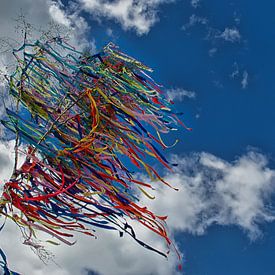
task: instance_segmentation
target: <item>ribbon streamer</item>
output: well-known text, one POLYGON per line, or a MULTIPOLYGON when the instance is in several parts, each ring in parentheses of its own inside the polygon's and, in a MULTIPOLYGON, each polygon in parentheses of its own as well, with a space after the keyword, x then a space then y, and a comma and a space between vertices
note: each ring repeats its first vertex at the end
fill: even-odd
MULTIPOLYGON (((136 179, 129 167, 133 167, 148 174, 152 182, 160 181, 169 186, 149 163, 149 159, 160 163, 168 169, 172 166, 157 147, 167 148, 159 133, 167 133, 177 128, 177 119, 171 109, 171 103, 165 98, 158 85, 146 74, 152 70, 135 59, 119 51, 115 45, 109 44, 100 52, 95 55, 81 53, 70 46, 60 37, 44 42, 27 43, 13 52, 19 65, 9 79, 10 94, 19 102, 20 108, 18 113, 7 109, 7 118, 1 121, 5 127, 17 134, 19 141, 16 152, 20 143, 26 157, 22 166, 16 168, 10 180, 5 183, 1 203, 1 213, 29 231, 25 244, 36 246, 31 240, 36 236, 34 231, 42 231, 69 245, 74 244, 69 239, 73 237, 74 232, 80 232, 95 237, 95 228, 118 231, 122 237, 123 232, 130 235, 141 245, 162 255, 167 256, 164 252, 159 251, 138 239, 132 226, 128 224, 129 220, 135 220, 164 239, 168 247, 172 244, 167 233, 165 217, 157 216, 146 207, 140 206, 137 196, 138 189, 151 200, 156 198, 149 193, 158 187, 136 179)), ((4 253, 0 251, 3 259, 1 263, 5 270, 6 264, 4 253)), ((46 241, 57 246, 57 241, 46 241)))

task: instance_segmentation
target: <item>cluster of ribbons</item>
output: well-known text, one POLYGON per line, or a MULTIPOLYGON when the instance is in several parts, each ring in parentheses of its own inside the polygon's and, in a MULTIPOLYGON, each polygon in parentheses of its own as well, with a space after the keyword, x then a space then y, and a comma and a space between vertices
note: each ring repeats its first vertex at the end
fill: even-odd
POLYGON ((2 214, 14 220, 20 227, 25 228, 25 243, 35 247, 35 231, 42 231, 56 238, 57 241, 48 240, 55 245, 60 241, 70 245, 75 244, 71 239, 77 231, 94 237, 96 227, 111 230, 118 230, 120 235, 129 234, 141 245, 165 256, 167 254, 157 250, 138 239, 128 220, 135 220, 162 237, 168 246, 172 245, 166 230, 165 216, 157 216, 144 206, 139 204, 139 194, 155 199, 151 192, 160 182, 170 186, 149 163, 155 160, 170 170, 172 165, 159 150, 168 147, 163 141, 161 135, 177 129, 178 119, 170 108, 171 102, 165 96, 158 85, 145 73, 151 69, 123 53, 114 44, 108 44, 102 51, 95 55, 79 52, 59 37, 43 43, 37 40, 34 44, 26 43, 14 52, 18 66, 9 79, 10 94, 17 100, 17 110, 7 110, 7 118, 1 121, 4 126, 14 132, 17 138, 15 152, 25 154, 25 161, 19 168, 16 163, 12 178, 4 184, 0 207, 2 214), (150 179, 150 184, 135 178, 132 170, 146 171, 150 179))

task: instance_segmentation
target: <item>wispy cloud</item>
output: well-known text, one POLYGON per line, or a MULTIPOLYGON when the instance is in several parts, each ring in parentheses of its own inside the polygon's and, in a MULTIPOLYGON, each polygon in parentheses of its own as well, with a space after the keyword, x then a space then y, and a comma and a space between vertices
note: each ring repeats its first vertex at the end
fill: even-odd
POLYGON ((200 6, 200 2, 202 1, 198 0, 191 0, 191 6, 194 8, 198 8, 200 6))
POLYGON ((184 30, 186 30, 193 26, 198 25, 198 24, 201 25, 207 25, 208 23, 208 22, 207 18, 198 16, 194 14, 192 14, 189 18, 189 22, 183 25, 182 28, 184 30))
POLYGON ((212 57, 217 53, 217 48, 215 47, 213 48, 211 48, 208 52, 209 56, 212 57))
POLYGON ((248 85, 248 78, 249 76, 247 71, 245 70, 243 73, 242 78, 241 85, 243 89, 246 89, 248 85))
POLYGON ((239 68, 239 66, 237 62, 234 62, 233 66, 234 70, 233 71, 230 75, 231 78, 234 79, 238 79, 236 80, 240 81, 241 87, 242 89, 246 89, 248 85, 249 79, 249 75, 247 71, 248 70, 243 70, 239 68))
POLYGON ((176 87, 178 88, 172 88, 167 90, 166 92, 169 99, 173 101, 181 101, 185 99, 183 98, 194 98, 196 97, 196 93, 194 91, 190 91, 182 88, 176 87))
POLYGON ((237 62, 234 62, 233 67, 234 70, 233 71, 230 75, 230 77, 234 79, 235 78, 239 76, 239 66, 237 62))
POLYGON ((107 28, 106 33, 109 37, 113 37, 114 33, 113 35, 113 31, 112 28, 107 28))

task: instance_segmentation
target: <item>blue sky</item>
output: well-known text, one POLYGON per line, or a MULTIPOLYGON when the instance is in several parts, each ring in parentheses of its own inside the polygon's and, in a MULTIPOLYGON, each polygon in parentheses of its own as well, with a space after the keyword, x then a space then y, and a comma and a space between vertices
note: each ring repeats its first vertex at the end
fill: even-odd
MULTIPOLYGON (((270 2, 263 4, 254 1, 200 1, 198 8, 193 8, 189 1, 177 1, 171 4, 160 6, 159 11, 160 21, 155 24, 147 35, 137 36, 133 31, 123 32, 120 25, 108 20, 103 20, 102 24, 95 27, 97 45, 102 46, 109 40, 102 30, 103 25, 112 28, 116 43, 123 49, 147 63, 155 69, 154 77, 167 87, 180 87, 196 92, 196 99, 188 99, 176 103, 177 109, 184 112, 184 121, 194 129, 191 133, 180 133, 182 142, 174 149, 174 153, 186 154, 196 151, 207 151, 228 161, 233 160, 247 151, 250 146, 258 149, 270 159, 270 166, 274 168, 275 142, 275 134, 273 123, 275 116, 275 84, 274 80, 275 66, 274 54, 275 44, 275 31, 274 27, 275 19, 273 15, 275 4, 270 2), (231 42, 218 36, 227 28, 239 31, 240 38, 231 42), (185 29, 181 28, 187 25, 192 15, 205 20, 207 23, 196 22, 185 29), (245 71, 248 75, 247 87, 241 87, 245 71), (211 57, 211 49, 216 49, 211 57)), ((180 232, 176 237, 185 256, 185 274, 274 274, 275 266, 273 258, 275 248, 274 229, 274 223, 262 227, 262 236, 252 242, 238 226, 211 226, 203 236, 194 236, 180 232)))
MULTIPOLYGON (((75 42, 98 50, 111 40, 120 46, 121 50, 142 61, 154 69, 153 76, 158 82, 163 84, 166 92, 175 96, 175 108, 184 114, 181 119, 194 131, 182 130, 169 136, 166 140, 179 137, 182 141, 167 153, 177 158, 181 164, 174 181, 183 188, 182 201, 189 196, 190 202, 195 201, 201 202, 201 206, 192 205, 191 210, 183 202, 179 202, 167 211, 172 214, 172 231, 184 258, 183 270, 182 274, 191 275, 259 275, 274 275, 275 230, 273 205, 275 189, 275 129, 272 124, 275 117, 275 54, 275 20, 274 14, 275 3, 254 1, 182 0, 169 1, 162 0, 136 1, 136 7, 143 7, 142 12, 135 15, 138 11, 131 0, 119 1, 84 0, 74 1, 52 1, 33 7, 30 0, 24 0, 25 6, 34 9, 34 24, 39 22, 39 15, 46 22, 51 19, 67 27, 72 27, 76 33, 73 38, 75 42), (107 11, 110 3, 130 4, 130 8, 123 13, 107 11), (197 186, 192 186, 194 179, 198 180, 197 186), (238 198, 231 201, 229 194, 238 198), (175 206, 181 207, 186 206, 187 215, 184 208, 179 209, 175 206), (174 214, 175 208, 180 213, 174 214)), ((110 274, 102 266, 94 264, 96 268, 88 267, 100 274, 110 274)), ((166 269, 171 274, 176 274, 174 267, 166 269)), ((160 269, 152 269, 152 273, 161 274, 160 269)), ((139 274, 148 274, 141 267, 139 274)), ((166 174, 167 178, 174 180, 172 175, 166 174)), ((18 11, 18 7, 14 6, 11 10, 18 11)), ((123 252, 120 261, 123 263, 123 252)))
POLYGON ((155 78, 168 87, 183 87, 196 92, 196 100, 188 100, 178 103, 178 108, 185 112, 184 120, 195 129, 193 133, 184 136, 185 141, 181 145, 182 152, 206 150, 230 160, 245 150, 248 145, 257 147, 268 153, 274 153, 275 148, 273 143, 274 133, 270 123, 275 111, 273 107, 274 93, 273 69, 275 65, 273 54, 275 32, 272 27, 275 22, 272 16, 273 4, 261 5, 244 1, 232 1, 228 2, 214 1, 201 1, 200 6, 194 10, 189 1, 177 1, 170 4, 164 4, 159 7, 159 21, 153 26, 148 34, 139 37, 134 31, 122 31, 120 25, 105 19, 98 25, 96 21, 92 21, 93 35, 99 48, 111 40, 106 34, 105 28, 112 28, 115 42, 124 50, 153 67, 155 78), (232 42, 217 38, 218 34, 208 37, 211 29, 215 32, 223 32, 226 28, 237 29, 241 36, 240 40, 232 42), (208 23, 205 25, 198 23, 191 26, 186 30, 182 29, 192 15, 207 19, 208 23), (244 71, 248 72, 248 83, 246 88, 242 89, 241 83, 244 71), (216 49, 216 53, 211 57, 208 52, 212 49, 216 49), (235 78, 229 77, 238 69, 239 73, 235 78), (200 119, 193 119, 199 113, 200 119))

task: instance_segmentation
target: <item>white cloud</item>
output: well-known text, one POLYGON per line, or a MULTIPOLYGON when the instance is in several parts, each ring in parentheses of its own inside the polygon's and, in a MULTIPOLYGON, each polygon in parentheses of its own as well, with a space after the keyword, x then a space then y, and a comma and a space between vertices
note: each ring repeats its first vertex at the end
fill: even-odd
POLYGON ((242 88, 245 89, 246 89, 246 88, 248 85, 248 78, 249 76, 247 71, 245 70, 243 73, 241 84, 242 88))
POLYGON ((68 31, 71 36, 71 43, 81 49, 88 47, 94 52, 96 48, 94 39, 88 40, 88 31, 90 30, 90 26, 83 16, 79 15, 81 11, 77 5, 73 5, 65 7, 60 1, 53 1, 48 0, 49 6, 49 13, 51 18, 57 23, 64 26, 64 27, 68 28, 68 31))
POLYGON ((70 41, 68 41, 74 45, 82 48, 89 45, 85 35, 89 28, 87 23, 84 18, 79 15, 78 11, 74 10, 65 10, 65 7, 60 3, 62 2, 47 0, 38 0, 34 1, 30 0, 18 0, 12 1, 4 0, 1 1, 0 20, 1 47, 0 52, 1 69, 5 70, 5 65, 9 65, 11 58, 7 53, 10 53, 13 47, 17 47, 22 44, 22 36, 20 27, 17 20, 22 14, 25 18, 26 22, 31 24, 31 38, 34 40, 40 37, 44 31, 57 32, 58 27, 62 34, 69 35, 70 41), (57 23, 61 27, 52 24, 57 23))
POLYGON ((241 36, 239 30, 236 28, 225 28, 225 30, 218 36, 221 38, 225 40, 226 41, 234 43, 235 42, 239 42, 241 40, 241 36))
MULTIPOLYGON (((13 140, 9 140, 11 141, 4 142, 0 141, 0 191, 1 191, 3 186, 3 182, 5 182, 9 179, 11 175, 13 170, 14 156, 14 147, 15 141, 13 140)), ((18 166, 22 165, 24 159, 24 155, 19 152, 18 157, 18 166)))
POLYGON ((51 23, 54 22, 63 27, 62 31, 70 34, 71 41, 77 46, 81 45, 89 28, 87 23, 83 17, 79 15, 79 9, 76 7, 72 8, 64 6, 60 1, 46 0, 38 0, 34 1, 30 0, 18 0, 12 1, 4 0, 1 1, 0 20, 0 29, 1 37, 10 38, 10 41, 15 41, 20 44, 21 42, 20 38, 21 34, 16 31, 17 26, 16 20, 21 13, 25 17, 26 21, 32 25, 32 35, 33 39, 37 39, 41 34, 40 30, 45 30, 49 31, 52 26, 51 23))
POLYGON ((169 99, 173 101, 174 100, 181 101, 185 99, 183 98, 194 98, 196 97, 196 93, 193 91, 189 91, 185 89, 181 88, 171 88, 166 91, 166 93, 169 99))
POLYGON ((1 185, 2 187, 2 182, 5 181, 9 180, 10 177, 12 172, 14 155, 13 152, 13 150, 14 142, 12 141, 4 143, 0 143, 0 169, 1 181, 1 185))
MULTIPOLYGON (((127 275, 150 274, 166 275, 169 274, 178 274, 176 271, 177 258, 171 255, 169 262, 163 257, 152 252, 142 247, 131 238, 129 236, 119 237, 117 232, 105 231, 98 231, 97 235, 98 239, 96 240, 80 234, 76 235, 77 242, 74 246, 68 247, 62 244, 58 246, 51 246, 47 245, 47 249, 53 253, 55 262, 49 261, 46 266, 38 258, 28 247, 20 243, 20 234, 19 230, 14 223, 8 222, 7 226, 1 231, 1 247, 6 253, 8 260, 10 269, 23 274, 41 275, 45 274, 62 275, 84 275, 84 269, 90 269, 104 275, 111 275, 116 274, 127 275)), ((139 228, 136 232, 145 242, 152 243, 166 252, 166 247, 152 233, 148 233, 139 228)), ((44 240, 50 239, 44 236, 44 240)))
POLYGON ((60 34, 68 35, 70 39, 69 43, 82 48, 90 45, 86 38, 87 31, 89 30, 88 24, 83 17, 79 15, 79 11, 76 9, 65 8, 60 1, 44 0, 38 0, 34 1, 30 0, 13 0, 15 1, 1 0, 0 19, 0 32, 2 40, 1 41, 0 58, 2 64, 0 68, 5 68, 5 65, 10 64, 10 57, 1 52, 8 50, 11 51, 13 47, 17 47, 22 44, 22 34, 17 20, 22 14, 25 18, 26 22, 31 24, 31 38, 34 40, 40 37, 43 31, 57 32, 58 27, 62 33, 60 34), (61 27, 52 24, 57 23, 61 27))
POLYGON ((173 2, 175 0, 138 0, 140 1, 132 0, 119 0, 115 1, 99 0, 78 0, 81 4, 83 9, 91 14, 97 18, 104 17, 118 21, 122 26, 126 30, 132 29, 136 31, 140 35, 147 34, 150 30, 153 25, 158 21, 158 8, 161 4, 173 2))
MULTIPOLYGON (((261 223, 274 221, 274 216, 268 206, 275 189, 275 170, 268 168, 267 157, 251 149, 248 153, 231 162, 226 161, 209 153, 197 153, 184 157, 174 156, 173 161, 179 164, 174 174, 166 174, 165 180, 181 190, 177 192, 161 184, 155 193, 156 199, 151 201, 145 197, 141 198, 141 204, 146 205, 157 214, 161 215, 168 214, 168 226, 171 233, 177 231, 195 234, 204 234, 209 226, 213 224, 226 225, 235 225, 246 231, 251 239, 258 237, 261 232, 259 228, 261 223)), ((118 274, 124 275, 153 274, 165 275, 170 274, 177 274, 176 269, 177 259, 174 254, 170 255, 169 261, 145 249, 137 244, 129 236, 119 237, 117 232, 97 230, 97 240, 81 235, 76 235, 77 243, 69 248, 64 245, 52 246, 50 250, 55 256, 56 265, 52 261, 45 265, 35 256, 28 247, 20 244, 20 234, 18 228, 13 224, 9 222, 1 233, 1 246, 7 254, 11 269, 27 274, 40 275, 44 274, 63 275, 76 275, 85 274, 84 269, 90 269, 105 275, 118 274)), ((162 250, 166 250, 165 245, 153 234, 136 224, 135 228, 138 237, 162 250)), ((11 144, 7 150, 0 146, 0 160, 2 164, 1 178, 5 177, 3 171, 12 170, 11 144)), ((51 238, 43 235, 44 240, 51 238)))
POLYGON ((251 151, 232 162, 228 162, 209 153, 196 153, 191 156, 180 158, 176 156, 174 160, 180 164, 175 174, 167 175, 166 180, 181 191, 175 193, 174 191, 163 187, 157 194, 157 199, 152 205, 154 212, 167 213, 169 217, 168 224, 172 230, 177 230, 194 234, 203 234, 208 227, 213 224, 226 225, 234 225, 238 226, 248 233, 249 237, 253 239, 260 235, 259 225, 263 222, 268 222, 273 221, 275 217, 268 207, 272 195, 275 191, 275 170, 268 168, 267 158, 263 155, 254 151, 251 151))
POLYGON ((70 27, 72 22, 71 21, 66 14, 61 8, 61 5, 57 2, 53 2, 53 0, 49 6, 49 13, 53 20, 60 24, 65 26, 69 28, 70 27))

